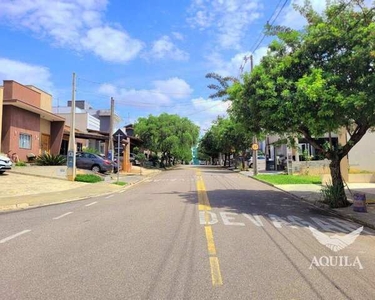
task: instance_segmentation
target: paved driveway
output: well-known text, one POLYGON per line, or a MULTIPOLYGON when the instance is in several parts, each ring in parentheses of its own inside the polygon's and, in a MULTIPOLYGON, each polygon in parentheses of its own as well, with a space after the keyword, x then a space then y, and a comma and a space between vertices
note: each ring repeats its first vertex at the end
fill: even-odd
POLYGON ((9 172, 0 175, 0 187, 1 185, 0 199, 12 197, 17 196, 30 195, 51 192, 62 191, 79 187, 85 185, 85 183, 73 182, 66 181, 57 179, 53 179, 34 176, 17 174, 9 172))

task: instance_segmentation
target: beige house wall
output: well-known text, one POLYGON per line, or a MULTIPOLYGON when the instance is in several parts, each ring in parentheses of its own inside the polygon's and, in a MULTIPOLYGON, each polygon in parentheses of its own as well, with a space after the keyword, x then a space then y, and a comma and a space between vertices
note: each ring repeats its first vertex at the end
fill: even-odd
POLYGON ((348 155, 349 159, 349 165, 351 169, 371 171, 375 171, 375 132, 368 131, 363 137, 350 151, 348 155))
POLYGON ((27 86, 31 89, 39 93, 40 93, 40 108, 50 112, 52 112, 52 95, 49 94, 33 86, 27 86))
MULTIPOLYGON (((75 116, 75 128, 80 131, 85 132, 87 132, 87 113, 76 113, 75 116)), ((69 113, 58 113, 56 114, 66 119, 65 123, 68 126, 72 125, 71 124, 71 114, 69 113)))
POLYGON ((48 121, 44 119, 41 119, 40 122, 40 130, 41 134, 43 134, 50 135, 51 133, 51 123, 48 121))
POLYGON ((1 145, 2 143, 2 124, 3 108, 3 86, 0 86, 0 153, 2 153, 1 145))

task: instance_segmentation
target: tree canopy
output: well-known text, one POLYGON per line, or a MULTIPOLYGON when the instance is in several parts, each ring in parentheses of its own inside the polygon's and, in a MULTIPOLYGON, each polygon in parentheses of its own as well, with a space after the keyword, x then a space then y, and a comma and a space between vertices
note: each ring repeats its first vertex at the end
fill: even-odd
POLYGON ((242 83, 236 83, 228 89, 232 103, 232 114, 245 125, 248 130, 258 133, 262 132, 293 135, 300 134, 315 148, 321 151, 326 158, 331 160, 331 172, 333 184, 340 189, 340 199, 333 206, 344 206, 348 204, 344 191, 339 162, 375 123, 375 11, 364 7, 361 0, 355 3, 341 3, 328 6, 323 14, 316 13, 308 2, 302 7, 297 7, 301 14, 306 17, 307 25, 301 32, 287 28, 268 28, 270 33, 276 33, 277 39, 270 44, 268 53, 250 74, 245 75, 242 83), (342 128, 346 128, 349 135, 348 142, 338 147, 317 138, 329 132, 337 132, 342 128))
POLYGON ((244 156, 247 149, 250 147, 252 136, 249 132, 246 131, 242 124, 237 122, 232 118, 228 118, 218 117, 211 127, 200 140, 198 151, 207 155, 213 158, 218 157, 218 154, 221 153, 229 157, 230 154, 240 154, 244 156))
POLYGON ((165 113, 156 116, 151 115, 145 118, 139 118, 135 124, 135 134, 144 141, 144 147, 155 153, 162 153, 162 160, 166 161, 169 158, 173 158, 178 160, 189 161, 192 159, 191 148, 197 143, 199 135, 199 127, 187 118, 183 118, 177 115, 173 115, 165 113))

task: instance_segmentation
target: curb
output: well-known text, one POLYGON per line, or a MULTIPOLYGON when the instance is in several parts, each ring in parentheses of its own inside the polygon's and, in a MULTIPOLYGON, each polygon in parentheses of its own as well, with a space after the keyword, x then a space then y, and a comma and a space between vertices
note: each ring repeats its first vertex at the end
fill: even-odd
POLYGON ((289 192, 279 188, 270 183, 261 180, 253 177, 254 176, 248 176, 244 174, 240 174, 248 178, 250 178, 259 182, 263 183, 276 189, 293 197, 294 198, 312 206, 326 213, 328 212, 329 213, 337 217, 348 220, 353 221, 359 224, 375 230, 375 225, 362 220, 355 217, 351 216, 345 214, 330 208, 327 204, 321 203, 317 204, 303 198, 295 195, 289 192))
POLYGON ((1 206, 0 207, 0 214, 4 213, 22 211, 20 210, 25 210, 49 206, 61 204, 83 200, 110 195, 112 194, 121 193, 133 187, 134 186, 144 182, 145 181, 149 178, 157 175, 161 172, 156 172, 154 173, 146 176, 143 179, 133 183, 130 183, 119 190, 107 192, 99 194, 88 196, 73 198, 63 201, 49 203, 36 205, 31 205, 28 203, 23 203, 1 206))

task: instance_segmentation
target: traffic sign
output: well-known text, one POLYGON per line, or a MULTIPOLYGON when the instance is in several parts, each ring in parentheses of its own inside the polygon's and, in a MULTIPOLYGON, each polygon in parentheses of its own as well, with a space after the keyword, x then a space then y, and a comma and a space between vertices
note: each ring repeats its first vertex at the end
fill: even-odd
POLYGON ((251 149, 255 151, 259 149, 259 148, 258 144, 252 144, 251 149))

